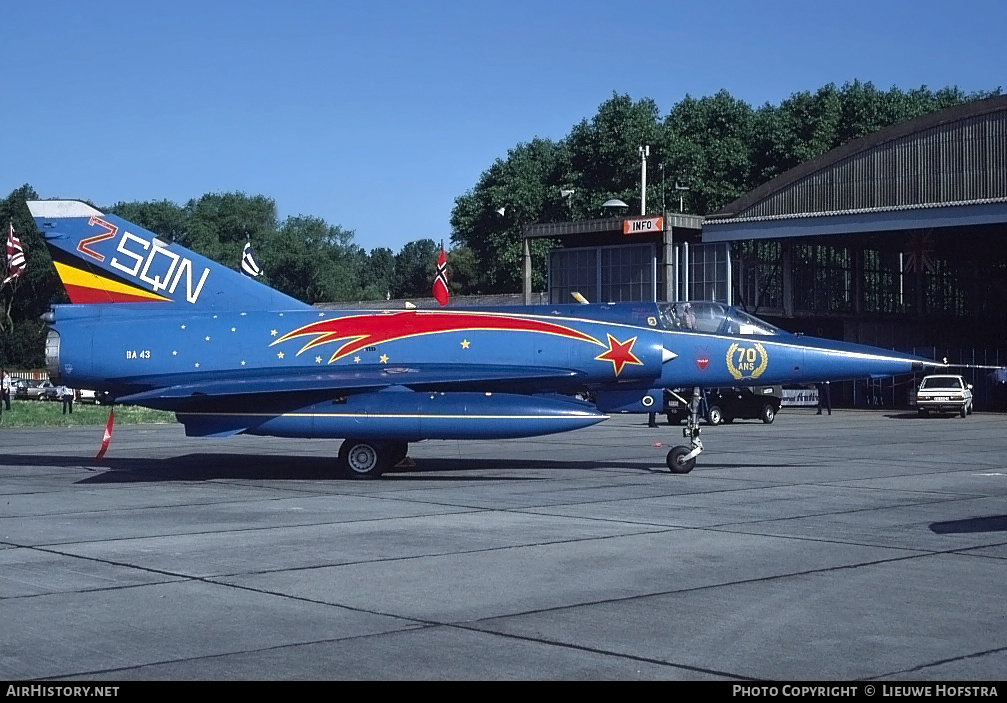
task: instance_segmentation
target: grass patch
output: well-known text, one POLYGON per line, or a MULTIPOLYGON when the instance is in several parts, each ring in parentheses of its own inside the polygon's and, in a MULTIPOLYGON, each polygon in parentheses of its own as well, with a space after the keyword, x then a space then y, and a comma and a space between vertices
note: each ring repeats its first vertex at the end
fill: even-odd
MULTIPOLYGON (((32 400, 25 401, 11 400, 11 410, 4 409, 0 421, 0 427, 31 427, 103 425, 108 421, 109 406, 74 403, 72 414, 62 415, 62 402, 52 402, 32 400)), ((175 413, 132 406, 115 406, 115 424, 154 424, 175 423, 175 413)))

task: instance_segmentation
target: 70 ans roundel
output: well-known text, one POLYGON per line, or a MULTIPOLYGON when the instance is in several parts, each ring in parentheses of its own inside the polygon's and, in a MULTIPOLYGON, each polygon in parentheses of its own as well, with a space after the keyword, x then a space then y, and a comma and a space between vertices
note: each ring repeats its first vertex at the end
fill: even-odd
POLYGON ((768 364, 768 355, 765 348, 761 343, 756 342, 750 345, 741 345, 737 343, 732 343, 727 351, 726 362, 728 370, 734 378, 739 380, 744 378, 753 379, 758 378, 765 370, 768 364))

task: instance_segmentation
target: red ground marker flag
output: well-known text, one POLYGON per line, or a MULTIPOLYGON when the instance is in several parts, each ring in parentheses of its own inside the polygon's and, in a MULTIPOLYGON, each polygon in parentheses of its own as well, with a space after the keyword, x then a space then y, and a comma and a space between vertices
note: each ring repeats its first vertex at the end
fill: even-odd
POLYGON ((107 423, 104 432, 100 448, 96 456, 95 461, 100 462, 108 449, 112 435, 112 430, 114 422, 114 408, 109 410, 110 411, 107 423))

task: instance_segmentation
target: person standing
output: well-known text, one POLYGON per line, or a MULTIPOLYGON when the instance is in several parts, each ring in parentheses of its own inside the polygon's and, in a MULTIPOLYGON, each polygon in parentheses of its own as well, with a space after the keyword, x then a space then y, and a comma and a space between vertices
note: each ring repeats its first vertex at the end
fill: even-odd
POLYGON ((11 378, 5 369, 0 368, 0 392, 3 395, 0 398, 6 410, 10 411, 11 405, 10 399, 11 397, 11 378))
POLYGON ((822 414, 823 407, 827 409, 829 416, 832 412, 830 386, 830 382, 826 381, 826 382, 817 384, 818 388, 818 397, 817 416, 822 414))
POLYGON ((64 385, 60 385, 57 389, 57 394, 62 401, 62 407, 63 415, 72 414, 73 410, 73 404, 74 394, 73 390, 64 385))

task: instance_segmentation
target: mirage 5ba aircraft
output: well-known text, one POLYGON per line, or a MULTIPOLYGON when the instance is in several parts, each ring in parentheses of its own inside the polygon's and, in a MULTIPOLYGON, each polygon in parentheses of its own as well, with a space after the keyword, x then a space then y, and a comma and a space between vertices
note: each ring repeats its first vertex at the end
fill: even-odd
POLYGON ((375 477, 407 456, 408 443, 428 439, 488 439, 525 437, 573 430, 599 423, 610 413, 661 411, 665 388, 694 387, 691 414, 683 433, 689 444, 671 448, 666 462, 672 473, 688 473, 703 449, 698 426, 699 387, 812 382, 904 374, 938 363, 876 348, 791 335, 741 311, 716 303, 581 304, 471 309, 360 311, 320 311, 81 201, 30 201, 28 205, 73 304, 55 305, 48 315, 47 367, 55 382, 105 391, 118 403, 174 411, 189 436, 259 435, 343 439, 337 464, 346 476, 375 477))

